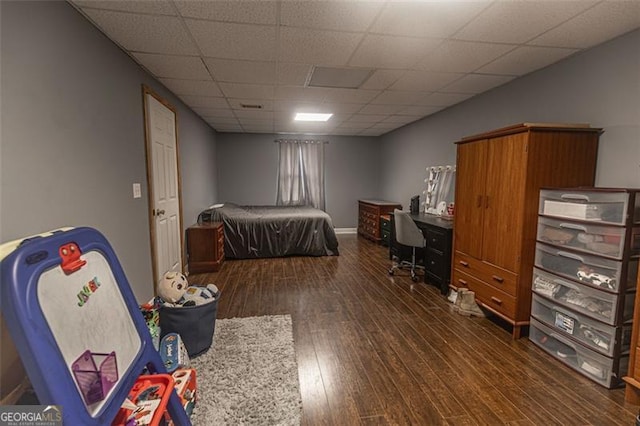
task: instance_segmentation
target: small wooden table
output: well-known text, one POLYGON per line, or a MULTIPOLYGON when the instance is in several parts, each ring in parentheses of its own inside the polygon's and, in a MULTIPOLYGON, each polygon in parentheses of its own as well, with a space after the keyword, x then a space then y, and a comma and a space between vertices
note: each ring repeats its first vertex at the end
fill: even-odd
POLYGON ((215 272, 219 270, 224 259, 224 231, 222 222, 211 222, 209 223, 197 224, 190 226, 187 230, 187 245, 188 265, 189 273, 194 273, 215 272))

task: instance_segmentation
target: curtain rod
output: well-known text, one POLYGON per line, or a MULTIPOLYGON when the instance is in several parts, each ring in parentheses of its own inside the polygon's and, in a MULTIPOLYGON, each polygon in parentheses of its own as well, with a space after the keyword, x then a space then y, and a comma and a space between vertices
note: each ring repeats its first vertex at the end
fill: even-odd
POLYGON ((325 140, 305 139, 276 139, 275 138, 274 143, 278 143, 282 142, 287 143, 318 143, 329 144, 329 141, 325 140))

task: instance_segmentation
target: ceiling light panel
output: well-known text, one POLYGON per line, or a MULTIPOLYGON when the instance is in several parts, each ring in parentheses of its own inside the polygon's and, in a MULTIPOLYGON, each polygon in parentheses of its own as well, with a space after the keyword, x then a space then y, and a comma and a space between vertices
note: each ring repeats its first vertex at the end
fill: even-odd
POLYGON ((295 121, 324 122, 329 120, 333 114, 329 113, 307 113, 297 112, 294 118, 295 121))
POLYGON ((308 86, 317 87, 339 88, 348 89, 355 89, 361 86, 373 72, 373 69, 361 68, 348 68, 328 67, 316 66, 313 70, 308 86))

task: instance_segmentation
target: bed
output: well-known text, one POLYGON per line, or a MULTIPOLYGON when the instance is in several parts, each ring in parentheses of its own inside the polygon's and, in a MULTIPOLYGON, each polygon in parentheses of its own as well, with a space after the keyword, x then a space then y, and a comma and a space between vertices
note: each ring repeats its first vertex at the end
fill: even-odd
POLYGON ((330 216, 324 211, 306 206, 242 206, 230 203, 220 204, 203 211, 199 214, 198 223, 211 222, 223 222, 225 241, 224 247, 225 257, 239 259, 291 256, 295 255, 322 256, 338 255, 338 243, 330 216))

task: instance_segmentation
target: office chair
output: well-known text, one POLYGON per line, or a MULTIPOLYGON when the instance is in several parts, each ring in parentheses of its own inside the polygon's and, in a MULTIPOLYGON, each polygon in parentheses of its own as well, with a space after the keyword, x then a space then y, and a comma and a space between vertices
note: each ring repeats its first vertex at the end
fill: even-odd
POLYGON ((411 262, 404 260, 394 263, 388 271, 389 275, 393 275, 397 269, 410 268, 411 278, 415 283, 418 279, 416 273, 416 269, 420 269, 424 270, 424 266, 416 265, 416 248, 423 248, 427 245, 423 234, 411 217, 409 212, 396 209, 394 211, 395 233, 396 240, 398 243, 412 248, 412 255, 411 262))

